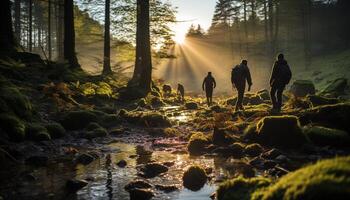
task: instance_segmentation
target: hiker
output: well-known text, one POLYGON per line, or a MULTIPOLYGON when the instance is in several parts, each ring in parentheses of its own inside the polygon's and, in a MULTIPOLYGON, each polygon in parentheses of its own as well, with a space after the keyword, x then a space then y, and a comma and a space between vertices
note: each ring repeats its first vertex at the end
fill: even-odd
POLYGON ((273 107, 272 110, 275 111, 279 112, 281 111, 282 103, 282 95, 286 85, 290 82, 292 75, 290 68, 287 62, 284 58, 284 54, 279 54, 275 63, 272 70, 270 81, 271 91, 270 89, 270 94, 273 107))
POLYGON ((177 93, 177 95, 180 95, 181 101, 184 102, 184 96, 185 90, 183 85, 182 84, 178 84, 177 93))
POLYGON ((237 65, 232 69, 231 78, 231 82, 234 88, 235 87, 237 90, 238 94, 238 98, 236 102, 235 111, 242 110, 244 110, 243 105, 242 106, 243 102, 244 94, 246 86, 246 81, 248 84, 248 91, 250 91, 252 84, 251 76, 250 71, 247 64, 248 64, 248 61, 246 60, 242 60, 241 64, 237 65))
POLYGON ((214 88, 216 88, 216 82, 211 72, 208 72, 208 74, 204 79, 203 84, 202 82, 202 86, 203 92, 205 89, 207 101, 208 106, 211 106, 212 102, 212 96, 214 88))
POLYGON ((162 90, 165 97, 168 96, 170 96, 172 91, 172 87, 169 85, 165 85, 167 84, 163 85, 162 90))

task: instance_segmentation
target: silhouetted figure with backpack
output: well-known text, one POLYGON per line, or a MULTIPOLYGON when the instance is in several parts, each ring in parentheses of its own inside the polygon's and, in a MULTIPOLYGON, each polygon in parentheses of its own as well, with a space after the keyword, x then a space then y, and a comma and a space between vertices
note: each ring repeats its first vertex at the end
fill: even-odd
POLYGON ((208 74, 205 78, 202 85, 203 92, 205 89, 207 101, 208 106, 211 106, 212 102, 212 99, 213 91, 216 86, 216 82, 214 78, 211 73, 212 72, 208 72, 208 74))
POLYGON ((279 54, 277 60, 274 65, 272 71, 270 81, 271 90, 270 93, 271 99, 273 106, 273 111, 281 112, 282 102, 282 95, 286 85, 290 82, 292 75, 290 68, 287 62, 284 58, 284 54, 279 54))
POLYGON ((182 84, 178 84, 177 93, 177 95, 180 95, 181 101, 184 102, 184 98, 185 90, 183 85, 182 84))
POLYGON ((240 64, 236 66, 232 69, 231 78, 231 82, 234 88, 235 87, 236 88, 238 93, 238 97, 236 103, 235 111, 242 110, 244 110, 243 105, 242 106, 243 102, 244 94, 246 86, 246 81, 248 84, 248 91, 250 91, 252 84, 251 76, 250 71, 247 64, 248 64, 247 60, 242 60, 241 64, 240 64))

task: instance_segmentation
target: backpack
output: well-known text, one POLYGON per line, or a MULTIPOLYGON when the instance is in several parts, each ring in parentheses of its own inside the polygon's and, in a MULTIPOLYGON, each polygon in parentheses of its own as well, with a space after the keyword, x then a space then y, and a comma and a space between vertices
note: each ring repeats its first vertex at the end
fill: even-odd
POLYGON ((231 82, 236 84, 238 82, 242 79, 243 72, 242 68, 238 65, 237 65, 232 69, 231 76, 231 82))

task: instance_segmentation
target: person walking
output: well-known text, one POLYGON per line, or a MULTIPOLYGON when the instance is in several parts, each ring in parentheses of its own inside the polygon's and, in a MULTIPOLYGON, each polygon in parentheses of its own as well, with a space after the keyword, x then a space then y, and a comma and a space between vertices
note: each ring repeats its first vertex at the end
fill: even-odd
POLYGON ((282 107, 282 98, 283 92, 286 86, 290 81, 292 77, 292 73, 288 64, 286 60, 285 59, 283 54, 279 54, 277 57, 277 61, 275 61, 272 71, 270 81, 271 91, 270 89, 270 94, 273 107, 272 110, 278 112, 280 112, 282 107))
POLYGON ((214 88, 216 88, 216 82, 211 72, 208 72, 208 74, 204 79, 202 85, 203 92, 205 89, 207 101, 208 106, 211 106, 212 102, 212 97, 214 88))
POLYGON ((241 64, 237 65, 232 69, 231 76, 231 82, 234 88, 236 88, 238 93, 238 97, 236 102, 235 111, 244 110, 243 103, 244 94, 246 86, 246 81, 248 84, 248 91, 250 91, 252 85, 252 81, 250 71, 248 67, 248 61, 246 60, 242 60, 241 64))
POLYGON ((178 84, 177 91, 177 95, 180 95, 180 98, 181 102, 184 102, 185 98, 184 99, 185 91, 184 86, 182 84, 178 84))

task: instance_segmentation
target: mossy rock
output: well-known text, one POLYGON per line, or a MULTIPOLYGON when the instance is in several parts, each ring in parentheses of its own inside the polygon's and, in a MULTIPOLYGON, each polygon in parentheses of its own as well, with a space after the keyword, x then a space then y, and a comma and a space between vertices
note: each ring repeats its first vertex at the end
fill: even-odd
POLYGON ((121 123, 120 118, 115 114, 106 114, 101 117, 99 117, 99 124, 104 127, 109 128, 114 127, 119 124, 121 123))
POLYGON ((86 128, 86 130, 91 131, 92 131, 98 128, 104 128, 100 126, 102 125, 99 125, 99 124, 95 122, 91 122, 91 124, 90 122, 86 128))
POLYGON ((3 101, 1 102, 2 106, 1 106, 4 110, 5 106, 4 103, 6 103, 6 107, 19 117, 22 118, 29 119, 32 115, 32 105, 27 96, 23 95, 18 89, 18 88, 10 84, 8 84, 0 86, 0 99, 3 101))
POLYGON ((159 113, 154 113, 150 112, 152 113, 143 113, 140 120, 141 120, 142 124, 143 124, 149 127, 171 127, 171 121, 165 116, 159 113))
POLYGON ((252 143, 254 144, 250 144, 245 147, 244 152, 249 155, 252 156, 256 156, 260 155, 263 151, 263 149, 261 145, 257 143, 252 143))
POLYGON ((197 108, 199 107, 198 104, 196 102, 189 102, 185 104, 186 109, 193 110, 199 109, 197 108))
POLYGON ((225 129, 222 129, 215 127, 213 133, 212 137, 212 141, 214 145, 222 146, 226 146, 233 143, 235 140, 227 133, 226 133, 225 129))
POLYGON ((73 111, 66 113, 61 121, 61 123, 65 129, 70 130, 75 130, 84 129, 89 123, 94 122, 98 122, 98 117, 93 112, 84 110, 79 110, 81 111, 73 111))
POLYGON ((338 129, 348 131, 346 132, 350 133, 349 118, 350 120, 350 103, 340 103, 338 104, 321 106, 309 109, 304 112, 300 114, 300 121, 302 125, 312 124, 316 124, 321 126, 325 126, 325 127, 338 129))
POLYGON ((255 128, 254 125, 249 127, 245 134, 248 139, 254 140, 268 145, 275 146, 283 148, 297 148, 304 144, 308 141, 301 129, 298 117, 294 116, 284 115, 286 116, 269 116, 265 117, 259 121, 255 128))
POLYGON ((147 103, 145 99, 146 98, 141 98, 143 99, 140 99, 137 103, 138 106, 142 107, 146 107, 147 103))
POLYGON ((281 178, 274 184, 259 191, 254 192, 252 196, 252 200, 259 199, 270 200, 287 199, 291 200, 308 199, 350 199, 350 192, 349 188, 350 182, 350 157, 339 157, 334 159, 324 160, 312 165, 300 169, 294 172, 289 173, 281 178))
POLYGON ((347 85, 347 79, 345 78, 338 78, 340 79, 336 79, 324 89, 321 93, 321 94, 326 95, 331 95, 335 97, 337 97, 341 95, 345 94, 345 92, 347 85))
POLYGON ((135 100, 140 99, 146 97, 148 93, 138 87, 130 86, 129 87, 125 87, 120 89, 119 92, 119 100, 126 101, 135 100))
POLYGON ((108 136, 108 133, 106 129, 101 127, 99 128, 97 128, 93 130, 86 132, 84 136, 83 137, 87 139, 92 139, 101 137, 105 137, 108 136))
POLYGON ((266 178, 260 177, 259 177, 248 179, 242 177, 238 177, 224 182, 220 184, 216 192, 216 196, 218 200, 251 200, 253 192, 260 189, 264 188, 270 185, 271 184, 271 180, 266 178))
POLYGON ((193 156, 201 155, 205 152, 206 148, 209 144, 209 140, 203 133, 199 132, 196 132, 192 134, 189 140, 187 147, 187 149, 190 155, 195 155, 193 156))
POLYGON ((46 124, 45 127, 47 130, 51 138, 54 139, 62 138, 62 137, 66 136, 66 131, 62 125, 58 123, 48 123, 50 124, 46 124))
POLYGON ((311 127, 306 127, 305 126, 304 131, 306 135, 310 140, 313 143, 320 146, 327 146, 325 145, 340 147, 344 147, 349 146, 350 142, 350 135, 346 132, 341 130, 333 129, 328 128, 319 126, 313 126, 311 127))
POLYGON ((304 97, 308 95, 314 95, 316 91, 313 82, 309 80, 296 80, 292 85, 290 91, 293 94, 297 97, 304 97))
POLYGON ((28 123, 25 130, 26 134, 26 138, 30 140, 37 141, 44 141, 51 140, 51 138, 46 128, 40 124, 34 123, 30 123, 29 125, 28 123))
POLYGON ((3 137, 7 138, 12 141, 19 142, 24 140, 25 138, 25 124, 19 119, 16 116, 2 113, 1 115, 0 113, 0 123, 1 127, 0 130, 3 130, 0 132, 4 132, 5 134, 3 137))
POLYGON ((197 191, 201 189, 207 181, 207 175, 204 169, 198 166, 191 166, 185 171, 182 178, 184 187, 193 191, 197 191))
POLYGON ((333 98, 329 98, 321 96, 315 95, 309 95, 306 97, 307 101, 309 101, 311 103, 312 107, 315 107, 323 105, 327 105, 340 103, 339 99, 333 98))

